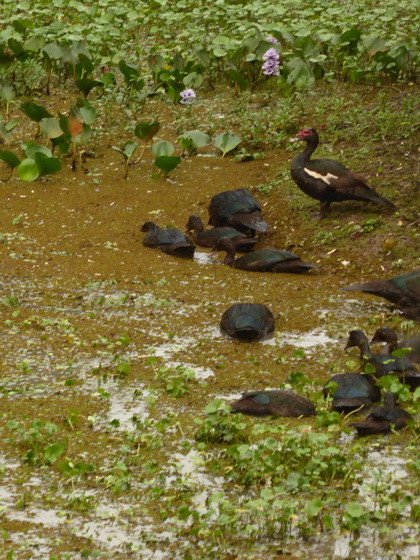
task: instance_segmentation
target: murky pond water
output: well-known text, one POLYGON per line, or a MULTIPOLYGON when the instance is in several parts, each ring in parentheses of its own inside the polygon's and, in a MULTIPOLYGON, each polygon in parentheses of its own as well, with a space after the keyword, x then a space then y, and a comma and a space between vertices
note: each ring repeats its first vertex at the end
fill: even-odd
MULTIPOLYGON (((185 502, 202 516, 211 510, 211 497, 224 490, 239 507, 253 491, 234 484, 212 463, 222 450, 201 447, 194 438, 197 428, 194 418, 205 418, 204 408, 216 397, 228 401, 245 390, 279 387, 290 382, 290 374, 302 373, 310 380, 302 389, 315 401, 331 373, 350 369, 346 362, 357 361, 357 355, 343 352, 348 331, 356 326, 372 332, 375 324, 393 320, 389 305, 380 300, 341 293, 339 287, 370 271, 373 263, 389 258, 373 248, 370 261, 351 243, 337 251, 312 243, 316 232, 337 227, 333 217, 326 225, 308 221, 308 213, 292 211, 288 190, 264 195, 255 190, 271 229, 257 244, 292 250, 321 268, 306 275, 251 273, 223 266, 223 257, 198 249, 193 260, 177 259, 142 245, 141 225, 148 220, 183 228, 190 214, 200 214, 206 222, 210 196, 222 190, 257 185, 273 177, 289 163, 289 152, 268 153, 265 160, 241 164, 215 156, 209 147, 209 153, 187 159, 168 179, 152 179, 147 158, 123 180, 121 165, 114 151, 103 148, 89 166, 89 173, 67 171, 29 185, 14 179, 2 186, 3 202, 0 212, 1 286, 2 318, 1 431, 4 449, 0 464, 3 484, 0 493, 6 551, 14 547, 16 558, 79 558, 83 551, 96 551, 106 558, 250 558, 393 558, 398 551, 405 558, 417 558, 420 552, 412 526, 386 539, 370 526, 364 531, 325 531, 312 536, 293 529, 285 540, 268 536, 241 544, 240 534, 229 540, 217 533, 199 536, 202 552, 193 552, 192 519, 181 514, 185 502), (260 343, 245 344, 227 339, 218 329, 223 311, 234 302, 265 303, 276 316, 276 336, 260 343)), ((362 474, 348 491, 372 507, 372 487, 380 470, 381 484, 392 492, 411 472, 405 471, 407 433, 390 436, 368 453, 362 474)), ((347 223, 363 222, 372 210, 351 204, 336 214, 347 223)), ((315 420, 304 419, 310 430, 316 430, 315 420)), ((163 134, 173 134, 169 120, 163 134)), ((166 118, 167 108, 156 105, 166 118)), ((218 516, 208 516, 209 527, 218 516)))

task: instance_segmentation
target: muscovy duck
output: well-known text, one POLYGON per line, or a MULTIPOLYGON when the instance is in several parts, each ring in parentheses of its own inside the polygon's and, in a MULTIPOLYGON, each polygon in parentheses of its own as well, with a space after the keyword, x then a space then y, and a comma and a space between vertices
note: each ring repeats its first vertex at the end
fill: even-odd
POLYGON ((394 393, 387 393, 384 398, 384 405, 373 409, 371 413, 362 421, 357 423, 351 424, 352 427, 355 427, 359 436, 363 436, 388 432, 392 429, 398 430, 404 428, 408 422, 413 420, 412 415, 406 411, 400 408, 395 406, 396 401, 396 397, 394 393))
POLYGON ((273 314, 265 305, 256 303, 236 303, 230 307, 223 313, 220 323, 220 329, 229 336, 239 340, 249 342, 263 339, 272 334, 275 328, 275 319, 273 314))
POLYGON ((371 375, 352 372, 333 375, 324 386, 323 391, 324 397, 331 396, 332 400, 332 409, 342 413, 346 413, 361 408, 365 408, 380 400, 381 394, 379 387, 375 386, 375 381, 371 375))
POLYGON ((233 240, 224 238, 218 241, 214 248, 214 251, 226 251, 226 255, 224 260, 224 264, 239 269, 251 271, 268 272, 281 273, 279 272, 299 273, 306 272, 311 269, 317 269, 318 267, 310 263, 303 261, 296 255, 290 252, 267 248, 261 249, 256 251, 252 251, 236 259, 235 260, 236 245, 233 240))
POLYGON ((212 248, 220 238, 226 237, 235 240, 236 245, 238 252, 246 252, 252 250, 257 241, 254 237, 249 237, 230 226, 214 227, 208 230, 204 231, 204 226, 201 218, 196 215, 191 215, 186 225, 186 232, 193 231, 193 240, 199 246, 212 248))
POLYGON ((321 218, 325 217, 332 202, 339 202, 347 200, 365 201, 383 205, 391 209, 395 209, 395 205, 380 195, 369 185, 364 177, 354 173, 337 161, 325 158, 310 160, 311 156, 318 146, 319 140, 318 134, 314 128, 306 128, 299 132, 297 136, 291 140, 292 142, 301 141, 307 142, 304 150, 294 158, 291 164, 291 175, 293 180, 304 193, 321 202, 321 218))
POLYGON ((406 356, 413 362, 420 364, 420 334, 416 334, 405 337, 399 341, 397 334, 391 327, 383 326, 377 329, 370 343, 371 344, 382 342, 386 342, 386 344, 379 353, 391 353, 395 350, 400 349, 408 349, 406 356))
POLYGON ((311 401, 291 391, 275 390, 267 390, 263 391, 252 391, 244 393, 240 399, 230 404, 231 408, 231 413, 241 413, 245 415, 256 416, 260 417, 269 416, 296 417, 315 415, 315 407, 311 401))
POLYGON ((409 318, 415 320, 420 321, 420 269, 388 279, 377 280, 353 285, 342 288, 345 291, 357 290, 382 297, 394 304, 409 318))
POLYGON ((254 199, 249 191, 245 189, 235 189, 237 190, 224 191, 213 196, 208 209, 209 213, 209 224, 216 227, 225 226, 230 226, 244 233, 249 233, 254 236, 256 232, 266 232, 268 228, 267 223, 263 220, 259 203, 254 199))
POLYGON ((147 233, 142 242, 145 247, 158 248, 163 252, 178 257, 193 258, 195 249, 195 245, 187 238, 183 232, 175 228, 168 228, 164 229, 159 227, 153 222, 150 221, 143 224, 141 231, 146 232, 147 233))

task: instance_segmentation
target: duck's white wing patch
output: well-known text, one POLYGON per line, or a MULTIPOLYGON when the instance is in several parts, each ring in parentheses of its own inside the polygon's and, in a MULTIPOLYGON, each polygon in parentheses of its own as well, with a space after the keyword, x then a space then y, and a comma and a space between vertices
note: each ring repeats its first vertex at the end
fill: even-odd
POLYGON ((337 179, 339 177, 328 172, 326 175, 322 175, 322 174, 312 170, 305 168, 304 169, 304 170, 307 174, 316 179, 320 179, 326 183, 326 184, 330 185, 330 181, 333 179, 337 179))

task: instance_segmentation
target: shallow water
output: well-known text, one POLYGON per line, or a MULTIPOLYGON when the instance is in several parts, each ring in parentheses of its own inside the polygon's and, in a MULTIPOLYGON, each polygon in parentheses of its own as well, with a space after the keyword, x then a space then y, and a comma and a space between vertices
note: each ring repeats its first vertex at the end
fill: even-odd
MULTIPOLYGON (((234 484, 212 465, 223 450, 216 446, 203 451, 194 439, 196 420, 205 417, 204 409, 216 397, 228 401, 248 390, 290 386, 289 375, 302 372, 313 384, 303 387, 315 403, 322 385, 334 373, 349 370, 348 362, 358 362, 357 353, 343 351, 348 331, 359 325, 371 334, 378 323, 404 320, 382 300, 340 292, 339 288, 372 270, 365 255, 359 255, 352 242, 338 253, 312 243, 312 231, 330 227, 336 218, 324 225, 308 224, 307 213, 293 211, 294 200, 277 190, 267 197, 255 190, 271 228, 257 245, 291 249, 321 267, 319 272, 304 275, 255 273, 231 269, 222 264, 223 256, 198 249, 193 260, 177 259, 143 246, 140 225, 148 220, 183 228, 189 214, 198 213, 206 220, 206 209, 212 195, 223 190, 259 184, 272 178, 289 163, 290 153, 267 153, 266 160, 237 164, 227 157, 222 159, 210 151, 187 159, 168 179, 151 179, 148 157, 123 180, 118 156, 109 149, 93 161, 94 174, 65 170, 28 186, 14 178, 3 186, 4 203, 0 209, 2 269, 0 279, 2 310, 1 436, 2 516, 17 558, 43 558, 68 552, 78 559, 80 550, 99 551, 105 558, 124 559, 131 550, 134 557, 148 559, 185 558, 190 548, 190 521, 177 518, 180 507, 187 501, 204 514, 213 495, 224 488, 237 505, 254 491, 234 484), (276 317, 276 335, 259 343, 244 344, 226 337, 219 330, 220 317, 227 307, 238 301, 265 303, 276 317), (30 424, 39 418, 57 425, 57 436, 29 433, 30 424), (41 455, 47 445, 65 442, 64 454, 51 464, 41 455), (95 466, 93 473, 64 472, 59 464, 67 461, 69 470, 78 464, 95 466), (20 436, 8 426, 13 420, 25 427, 26 437, 20 436), (24 460, 30 450, 38 454, 34 464, 24 460), (11 220, 22 213, 24 217, 15 225, 11 220)), ((279 550, 293 551, 294 558, 392 558, 396 549, 406 558, 418 558, 418 546, 408 541, 412 535, 396 534, 396 544, 378 547, 379 533, 367 529, 354 545, 354 534, 322 532, 304 539, 296 530, 285 540, 265 538, 251 542, 234 535, 227 545, 232 557, 276 559, 279 550)), ((405 446, 396 445, 390 454, 386 448, 370 452, 358 491, 369 505, 369 485, 375 469, 382 468, 390 489, 404 479, 405 446)), ((337 215, 347 223, 363 222, 370 214, 356 205, 337 215)), ((222 557, 209 535, 207 544, 199 543, 210 559, 222 557)), ((157 103, 153 106, 169 124, 168 108, 157 103)), ((399 434, 394 441, 405 442, 409 435, 399 434)), ((217 522, 217 505, 208 525, 217 522)), ((374 249, 371 258, 385 258, 374 249)), ((168 123, 167 135, 175 134, 168 123)))

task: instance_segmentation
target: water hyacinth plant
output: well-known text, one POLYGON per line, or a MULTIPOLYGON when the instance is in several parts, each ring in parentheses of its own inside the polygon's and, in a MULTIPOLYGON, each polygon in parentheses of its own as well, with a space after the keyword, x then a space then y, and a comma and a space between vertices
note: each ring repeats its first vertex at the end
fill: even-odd
POLYGON ((264 63, 262 67, 262 71, 264 75, 271 76, 279 76, 279 55, 274 48, 269 48, 263 56, 264 63))
POLYGON ((181 104, 191 105, 196 97, 196 94, 194 90, 190 88, 190 89, 185 90, 180 93, 181 98, 180 101, 181 104))

